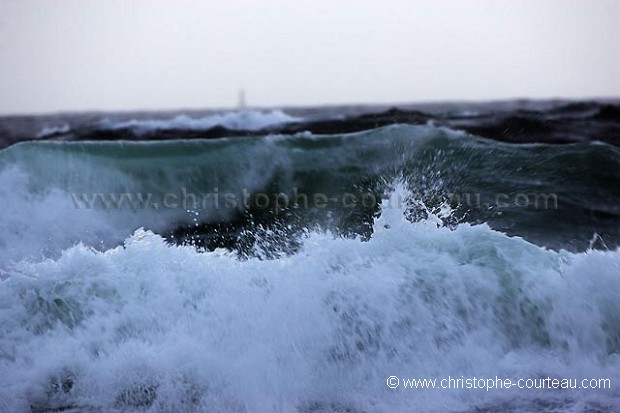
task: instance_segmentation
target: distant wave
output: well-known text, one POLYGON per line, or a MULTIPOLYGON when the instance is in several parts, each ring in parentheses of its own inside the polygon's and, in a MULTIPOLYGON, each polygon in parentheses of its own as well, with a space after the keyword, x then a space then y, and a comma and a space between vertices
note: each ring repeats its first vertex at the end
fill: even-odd
POLYGON ((291 135, 307 131, 315 134, 328 135, 357 132, 395 124, 426 125, 444 126, 492 139, 516 143, 566 143, 600 141, 620 146, 620 105, 591 102, 583 102, 526 110, 453 110, 433 114, 419 111, 394 108, 378 112, 366 112, 348 115, 318 110, 314 113, 306 111, 304 117, 290 115, 282 111, 262 111, 250 110, 215 114, 199 117, 192 117, 184 114, 171 118, 125 118, 132 115, 121 115, 122 119, 91 119, 85 122, 78 117, 69 122, 59 119, 54 120, 63 123, 44 126, 35 137, 39 139, 74 140, 151 140, 206 139, 239 136, 258 136, 268 133, 291 135))
MULTIPOLYGON (((217 127, 221 127, 231 131, 256 131, 269 127, 301 122, 302 118, 292 116, 280 110, 262 111, 250 110, 228 112, 201 117, 192 117, 184 114, 166 119, 142 119, 120 120, 103 119, 85 128, 89 130, 108 131, 131 130, 136 136, 163 131, 177 130, 186 131, 203 131, 217 127)), ((37 133, 36 138, 43 138, 66 135, 74 130, 67 124, 59 126, 46 126, 37 133)), ((80 132, 79 128, 76 132, 80 132)))
POLYGON ((70 126, 67 124, 65 124, 61 126, 55 126, 45 127, 39 131, 36 135, 37 138, 45 138, 50 136, 66 134, 67 133, 71 130, 70 126))
POLYGON ((216 126, 221 126, 231 130, 248 130, 255 131, 270 126, 301 121, 301 119, 287 114, 280 110, 264 111, 247 110, 247 111, 230 112, 198 118, 193 118, 186 115, 180 115, 170 119, 156 119, 134 120, 116 122, 107 119, 100 122, 101 129, 133 129, 137 131, 152 132, 150 131, 175 129, 188 130, 204 130, 212 128, 216 126))

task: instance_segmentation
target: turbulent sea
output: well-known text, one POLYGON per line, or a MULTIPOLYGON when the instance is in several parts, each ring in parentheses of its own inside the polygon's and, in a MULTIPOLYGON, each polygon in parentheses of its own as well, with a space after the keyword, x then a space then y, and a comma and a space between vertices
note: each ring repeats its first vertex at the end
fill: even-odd
POLYGON ((620 107, 618 102, 519 102, 402 106, 397 108, 359 107, 219 112, 84 114, 0 117, 0 412, 482 412, 620 412, 620 107), (438 388, 450 379, 474 380, 570 381, 572 388, 540 388, 536 385, 506 388, 438 388), (436 388, 408 388, 416 380, 435 380, 436 388))

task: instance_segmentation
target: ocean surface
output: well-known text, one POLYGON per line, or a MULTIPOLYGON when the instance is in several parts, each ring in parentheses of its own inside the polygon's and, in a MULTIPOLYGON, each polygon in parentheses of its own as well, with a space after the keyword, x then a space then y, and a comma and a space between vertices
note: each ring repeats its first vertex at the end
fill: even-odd
POLYGON ((509 102, 307 108, 262 110, 68 114, 0 117, 0 412, 459 412, 620 412, 620 103, 616 101, 513 101, 509 102), (539 388, 544 379, 569 380, 570 388, 539 388), (410 387, 417 380, 435 380, 435 388, 410 387), (498 379, 528 385, 497 388, 498 379), (484 381, 484 388, 463 385, 484 381))

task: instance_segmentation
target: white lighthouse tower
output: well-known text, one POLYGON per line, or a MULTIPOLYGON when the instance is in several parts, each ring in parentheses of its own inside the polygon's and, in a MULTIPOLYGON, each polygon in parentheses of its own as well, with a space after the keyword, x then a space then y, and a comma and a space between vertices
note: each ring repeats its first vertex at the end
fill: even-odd
POLYGON ((238 95, 238 103, 237 107, 239 111, 245 111, 247 110, 246 97, 245 89, 240 89, 238 95))

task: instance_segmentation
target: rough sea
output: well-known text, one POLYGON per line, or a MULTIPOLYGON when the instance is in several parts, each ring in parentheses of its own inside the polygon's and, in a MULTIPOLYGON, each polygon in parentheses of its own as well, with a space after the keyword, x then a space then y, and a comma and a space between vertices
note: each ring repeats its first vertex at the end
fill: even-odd
POLYGON ((616 101, 514 101, 510 102, 311 108, 307 109, 70 114, 0 117, 0 412, 298 412, 302 413, 421 412, 620 412, 620 104, 616 101))

